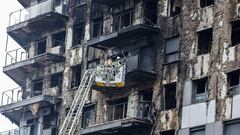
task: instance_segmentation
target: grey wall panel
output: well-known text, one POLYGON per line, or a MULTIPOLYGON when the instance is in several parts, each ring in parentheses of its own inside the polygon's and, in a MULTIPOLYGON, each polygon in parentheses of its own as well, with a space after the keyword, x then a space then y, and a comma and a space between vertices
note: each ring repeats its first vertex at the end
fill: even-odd
POLYGON ((211 124, 207 124, 206 127, 205 135, 214 135, 215 123, 209 123, 211 124))
POLYGON ((187 106, 191 104, 192 100, 192 82, 193 81, 189 80, 185 82, 184 90, 183 99, 183 106, 187 106))
POLYGON ((184 128, 186 129, 181 129, 178 131, 178 135, 190 135, 190 131, 189 128, 184 128))
POLYGON ((219 122, 216 122, 215 125, 214 131, 214 135, 223 135, 223 124, 220 120, 219 122))

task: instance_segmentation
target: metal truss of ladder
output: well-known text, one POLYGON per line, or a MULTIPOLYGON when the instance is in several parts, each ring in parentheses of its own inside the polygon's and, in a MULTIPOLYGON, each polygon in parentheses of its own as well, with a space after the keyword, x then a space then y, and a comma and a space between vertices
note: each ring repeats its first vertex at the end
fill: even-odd
POLYGON ((86 70, 80 84, 73 101, 68 113, 64 120, 63 124, 62 125, 58 134, 59 135, 74 135, 75 132, 78 125, 80 121, 80 118, 81 114, 85 101, 86 101, 90 90, 93 82, 95 78, 95 73, 96 73, 95 69, 88 69, 90 70, 86 70))

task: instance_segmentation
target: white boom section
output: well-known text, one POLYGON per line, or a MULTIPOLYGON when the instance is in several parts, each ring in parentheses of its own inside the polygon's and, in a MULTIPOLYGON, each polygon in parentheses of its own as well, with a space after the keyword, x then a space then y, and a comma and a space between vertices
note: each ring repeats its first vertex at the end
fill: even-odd
POLYGON ((73 101, 68 113, 64 120, 59 132, 58 135, 74 135, 76 129, 79 123, 81 114, 84 104, 87 99, 89 92, 94 81, 96 73, 96 70, 94 69, 90 69, 86 71, 85 72, 80 84, 73 101))

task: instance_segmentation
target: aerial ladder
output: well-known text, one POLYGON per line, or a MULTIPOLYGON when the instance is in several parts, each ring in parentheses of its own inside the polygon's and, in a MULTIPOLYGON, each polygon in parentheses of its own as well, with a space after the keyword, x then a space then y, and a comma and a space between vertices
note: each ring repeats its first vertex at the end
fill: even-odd
POLYGON ((85 103, 92 86, 94 83, 99 86, 112 87, 124 87, 125 67, 126 69, 125 64, 119 63, 119 61, 117 61, 117 62, 105 65, 98 66, 97 68, 91 69, 86 70, 83 76, 80 84, 73 100, 70 108, 67 115, 64 120, 62 125, 59 131, 58 135, 74 135, 75 132, 79 124, 81 118, 81 114, 85 103))

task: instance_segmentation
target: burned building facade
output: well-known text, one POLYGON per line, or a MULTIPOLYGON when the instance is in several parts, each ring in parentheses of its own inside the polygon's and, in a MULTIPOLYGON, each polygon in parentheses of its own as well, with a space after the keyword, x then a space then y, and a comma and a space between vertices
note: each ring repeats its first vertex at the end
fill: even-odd
MULTIPOLYGON (((0 113, 19 126, 19 129, 8 131, 0 134, 1 135, 54 135, 58 134, 80 85, 84 72, 105 63, 109 59, 124 59, 126 64, 125 77, 125 86, 119 88, 99 87, 93 86, 87 97, 75 134, 88 135, 225 135, 234 135, 238 134, 240 123, 240 87, 240 62, 239 57, 240 29, 240 2, 236 0, 17 0, 24 8, 10 14, 9 23, 7 34, 19 44, 21 48, 12 50, 6 49, 6 61, 2 71, 16 82, 20 87, 5 91, 2 94, 0 113)), ((9 49, 12 44, 7 44, 9 49)))

